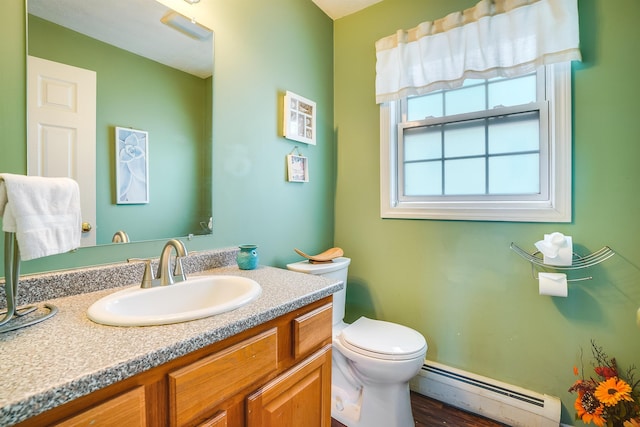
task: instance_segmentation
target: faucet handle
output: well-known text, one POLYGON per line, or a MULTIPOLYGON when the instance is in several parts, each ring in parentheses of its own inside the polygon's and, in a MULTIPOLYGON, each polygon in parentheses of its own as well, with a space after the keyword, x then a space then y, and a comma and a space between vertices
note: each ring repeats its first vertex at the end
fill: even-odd
POLYGON ((129 262, 136 262, 140 261, 145 263, 144 271, 141 284, 141 288, 149 288, 153 287, 153 280, 155 279, 153 271, 151 267, 151 259, 135 258, 130 258, 126 260, 129 262))

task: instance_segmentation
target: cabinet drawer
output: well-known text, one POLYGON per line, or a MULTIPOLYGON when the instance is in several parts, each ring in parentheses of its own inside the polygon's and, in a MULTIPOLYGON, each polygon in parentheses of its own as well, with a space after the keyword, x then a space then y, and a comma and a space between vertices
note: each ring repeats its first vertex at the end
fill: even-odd
POLYGON ((332 304, 329 303, 303 315, 298 317, 293 320, 293 329, 294 339, 293 346, 294 356, 296 359, 318 348, 327 339, 331 337, 332 331, 332 304))
POLYGON ((145 397, 144 387, 140 386, 128 392, 108 400, 82 412, 75 416, 55 425, 59 427, 86 426, 90 425, 119 427, 124 425, 131 426, 146 426, 145 397))
POLYGON ((200 414, 214 407, 243 388, 277 369, 277 328, 271 329, 185 367, 169 373, 170 403, 170 420, 172 426, 181 426, 200 414))

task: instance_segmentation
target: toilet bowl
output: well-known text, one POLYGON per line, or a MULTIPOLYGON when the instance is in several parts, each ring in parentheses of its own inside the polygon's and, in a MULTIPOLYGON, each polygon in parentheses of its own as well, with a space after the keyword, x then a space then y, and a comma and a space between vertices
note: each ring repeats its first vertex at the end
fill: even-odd
POLYGON ((389 322, 361 317, 351 324, 344 323, 347 270, 350 263, 350 258, 341 257, 334 259, 332 263, 314 264, 304 261, 286 265, 289 270, 318 275, 341 280, 345 283, 344 289, 334 294, 333 317, 332 388, 332 417, 348 427, 413 427, 414 423, 410 403, 409 380, 418 373, 423 364, 427 349, 426 341, 420 333, 408 327, 389 322))

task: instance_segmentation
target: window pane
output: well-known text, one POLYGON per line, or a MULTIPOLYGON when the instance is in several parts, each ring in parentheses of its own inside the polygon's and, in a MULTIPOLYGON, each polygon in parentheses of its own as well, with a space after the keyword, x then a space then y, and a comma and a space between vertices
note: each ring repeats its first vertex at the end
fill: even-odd
POLYGON ((444 125, 445 156, 446 158, 466 156, 479 155, 485 154, 485 130, 484 125, 485 121, 483 119, 444 125))
MULTIPOLYGON (((481 79, 472 79, 469 78, 465 79, 462 85, 462 87, 465 87, 478 85, 482 85, 487 80, 481 79)), ((498 77, 498 79, 501 79, 503 77, 498 77)))
POLYGON ((539 111, 524 113, 508 116, 497 117, 489 119, 488 134, 490 154, 529 151, 539 151, 539 111))
POLYGON ((488 86, 488 105, 489 109, 499 106, 509 106, 525 104, 536 101, 536 75, 533 74, 525 77, 513 79, 502 79, 496 82, 491 82, 488 86))
POLYGON ((536 194, 540 192, 539 161, 539 154, 528 154, 526 155, 498 156, 489 158, 489 194, 536 194))
POLYGON ((442 158, 441 126, 433 126, 431 127, 424 127, 404 130, 404 160, 409 161, 442 158))
POLYGON ((485 110, 485 85, 475 86, 445 92, 445 115, 452 115, 484 110, 485 110))
POLYGON ((483 157, 476 159, 468 159, 445 161, 445 195, 470 195, 485 194, 485 161, 483 157))
POLYGON ((416 97, 408 98, 407 115, 407 120, 409 121, 422 120, 429 116, 440 117, 443 115, 443 109, 442 92, 435 92, 432 94, 416 97))
POLYGON ((408 196, 430 196, 442 194, 442 162, 421 162, 419 163, 411 163, 405 164, 405 173, 404 194, 408 196))

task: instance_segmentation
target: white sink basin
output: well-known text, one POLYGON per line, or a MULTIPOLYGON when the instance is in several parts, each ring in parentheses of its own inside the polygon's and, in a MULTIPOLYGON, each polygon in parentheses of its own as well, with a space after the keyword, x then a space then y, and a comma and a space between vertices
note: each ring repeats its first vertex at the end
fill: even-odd
POLYGON ((146 326, 176 323, 198 319, 233 310, 250 302, 258 297, 262 291, 260 285, 252 279, 236 276, 224 276, 212 275, 191 278, 171 285, 144 289, 137 286, 116 292, 100 299, 89 307, 87 314, 92 321, 102 324, 116 326, 146 326))

